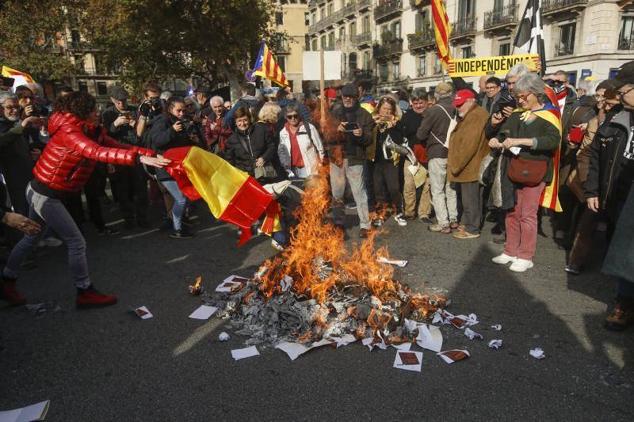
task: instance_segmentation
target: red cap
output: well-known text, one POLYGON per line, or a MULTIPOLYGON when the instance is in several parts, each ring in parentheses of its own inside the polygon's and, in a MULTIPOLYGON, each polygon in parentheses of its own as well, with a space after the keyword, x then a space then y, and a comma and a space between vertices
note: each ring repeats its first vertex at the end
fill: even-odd
POLYGON ((452 105, 453 104, 454 107, 458 107, 464 104, 465 100, 472 99, 476 98, 474 92, 468 89, 462 89, 456 92, 452 105))

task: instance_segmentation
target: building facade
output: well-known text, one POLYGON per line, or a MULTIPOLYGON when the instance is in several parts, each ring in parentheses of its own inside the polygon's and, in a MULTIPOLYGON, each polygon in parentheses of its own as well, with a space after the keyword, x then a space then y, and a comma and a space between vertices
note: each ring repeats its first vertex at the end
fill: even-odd
POLYGON ((282 36, 281 48, 275 51, 276 60, 284 72, 292 88, 296 91, 301 91, 303 79, 303 53, 305 50, 305 39, 307 31, 307 0, 275 0, 276 9, 274 19, 275 30, 282 36))
MULTIPOLYGON (((373 79, 378 92, 401 88, 432 87, 447 77, 437 59, 430 0, 311 0, 308 5, 309 21, 307 47, 311 50, 341 50, 343 64, 342 81, 351 80, 360 73, 373 79)), ((542 0, 542 11, 547 67, 548 71, 563 70, 568 72, 570 81, 575 84, 583 77, 591 74, 595 80, 607 79, 625 61, 634 60, 634 2, 621 0, 542 0)), ((513 38, 528 0, 446 0, 446 9, 452 29, 450 39, 452 58, 482 57, 513 54, 513 38)), ((464 78, 475 85, 478 78, 464 78)))

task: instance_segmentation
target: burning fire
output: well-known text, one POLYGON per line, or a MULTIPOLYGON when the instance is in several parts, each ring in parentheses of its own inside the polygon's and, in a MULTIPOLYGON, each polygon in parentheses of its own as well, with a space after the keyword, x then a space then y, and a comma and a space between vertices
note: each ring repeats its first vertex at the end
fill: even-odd
POLYGON ((196 280, 194 284, 189 286, 189 290, 192 295, 199 295, 202 291, 202 276, 197 276, 196 280))
MULTIPOLYGON (((296 213, 299 223, 291 232, 290 245, 284 252, 266 261, 259 270, 260 291, 268 298, 282 293, 281 282, 285 276, 290 276, 295 281, 292 288, 295 294, 313 299, 320 303, 324 303, 333 287, 341 288, 353 285, 368 289, 377 300, 384 303, 401 303, 407 314, 401 316, 413 318, 423 319, 435 312, 438 307, 444 307, 446 300, 445 296, 413 293, 409 288, 394 280, 394 270, 392 266, 378 263, 378 256, 389 258, 388 250, 384 247, 375 250, 375 241, 376 231, 372 231, 366 240, 348 254, 342 232, 329 221, 326 216, 330 203, 330 188, 328 178, 328 166, 324 164, 306 191, 301 205, 296 213)), ((391 317, 386 313, 373 309, 371 314, 365 318, 372 329, 383 329, 390 323, 391 317)), ((348 313, 356 311, 348 308, 348 313)))

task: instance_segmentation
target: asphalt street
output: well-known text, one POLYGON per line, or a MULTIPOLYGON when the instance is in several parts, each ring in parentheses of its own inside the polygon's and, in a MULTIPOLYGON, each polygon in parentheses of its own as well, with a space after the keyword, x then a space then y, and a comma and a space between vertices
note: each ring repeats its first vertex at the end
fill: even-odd
MULTIPOLYGON (((548 238, 539 238, 535 269, 519 275, 489 261, 502 247, 491 242, 488 223, 480 240, 460 240, 427 231, 427 226, 417 221, 402 229, 391 220, 380 240, 396 258, 409 260, 409 265, 399 272, 402 280, 417 290, 427 286, 448 289, 453 314, 477 313, 481 323, 472 328, 483 335, 487 341, 470 341, 457 329, 442 326, 444 349, 467 348, 472 358, 448 366, 431 351, 424 351, 422 373, 393 369, 395 349, 370 351, 359 343, 338 349, 318 348, 292 362, 281 350, 263 349, 260 356, 235 362, 229 350, 242 347, 244 339, 234 335, 225 344, 217 341, 224 322, 214 318, 206 322, 187 318, 200 304, 200 299, 189 294, 186 287, 200 274, 209 290, 231 274, 250 276, 263 260, 275 253, 268 239, 260 237, 237 249, 235 229, 214 222, 201 206, 196 238, 178 241, 157 230, 135 230, 110 237, 98 237, 92 227, 86 226, 92 279, 99 289, 120 295, 118 305, 104 309, 79 311, 74 308, 74 288, 69 278, 65 248, 47 248, 37 254, 38 268, 24 272, 18 285, 32 303, 52 302, 51 310, 38 314, 23 308, 8 308, 0 301, 0 411, 51 399, 48 421, 208 421, 225 420, 256 421, 345 420, 517 420, 634 421, 634 330, 614 334, 601 328, 605 310, 613 295, 613 283, 600 273, 600 255, 587 262, 587 272, 574 278, 563 271, 565 253, 548 238), (145 304, 155 317, 140 321, 129 309, 145 304), (529 356, 529 349, 541 346, 547 357, 540 361, 529 356), (488 349, 486 342, 499 337, 505 344, 499 351, 488 349), (501 333, 488 328, 493 324, 503 325, 501 333)), ((357 241, 356 229, 350 228, 350 244, 357 241)))

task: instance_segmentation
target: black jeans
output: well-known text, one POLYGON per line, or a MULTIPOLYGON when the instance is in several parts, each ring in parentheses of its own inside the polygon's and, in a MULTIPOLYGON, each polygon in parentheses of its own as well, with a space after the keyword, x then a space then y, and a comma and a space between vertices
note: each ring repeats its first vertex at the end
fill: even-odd
POLYGON ((146 222, 149 203, 148 195, 147 178, 146 174, 141 165, 133 166, 121 166, 116 168, 116 190, 122 216, 127 221, 132 221, 136 220, 142 222, 146 222))
POLYGON ((470 233, 476 234, 480 233, 480 228, 482 216, 482 187, 478 181, 473 182, 457 183, 460 187, 460 193, 463 212, 462 210, 461 222, 464 226, 466 231, 470 233))
POLYGON ((373 175, 373 184, 376 206, 390 204, 395 210, 397 214, 401 214, 403 209, 402 200, 402 196, 400 188, 399 168, 390 161, 384 160, 374 162, 373 175))

